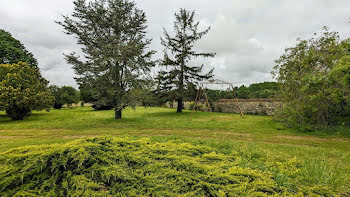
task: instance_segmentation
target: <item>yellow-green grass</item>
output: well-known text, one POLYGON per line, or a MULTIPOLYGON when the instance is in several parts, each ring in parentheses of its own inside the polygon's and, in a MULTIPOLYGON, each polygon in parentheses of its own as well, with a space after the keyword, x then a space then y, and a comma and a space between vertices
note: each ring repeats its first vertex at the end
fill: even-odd
POLYGON ((33 115, 22 121, 12 121, 0 111, 0 151, 5 151, 12 148, 28 145, 63 143, 74 140, 78 138, 104 135, 115 136, 149 137, 153 140, 160 141, 188 142, 194 144, 204 144, 218 149, 224 153, 228 153, 234 150, 239 151, 252 156, 251 162, 247 164, 250 168, 265 169, 265 162, 285 162, 294 158, 302 163, 300 167, 298 182, 284 180, 283 175, 276 175, 281 183, 291 188, 303 185, 316 186, 328 186, 341 195, 350 195, 350 128, 340 128, 330 131, 321 131, 305 133, 285 128, 281 125, 273 121, 271 117, 246 115, 242 117, 236 114, 231 114, 195 112, 191 121, 191 112, 176 113, 174 109, 160 108, 149 108, 137 107, 136 110, 129 109, 123 110, 123 120, 114 120, 114 111, 95 111, 89 107, 77 107, 70 109, 52 110, 48 112, 33 112, 33 115))

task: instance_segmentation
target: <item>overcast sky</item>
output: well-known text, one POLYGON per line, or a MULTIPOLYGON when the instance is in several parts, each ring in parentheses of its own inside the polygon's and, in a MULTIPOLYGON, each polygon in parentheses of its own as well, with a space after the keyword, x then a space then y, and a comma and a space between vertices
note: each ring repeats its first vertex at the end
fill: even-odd
MULTIPOLYGON (((164 27, 171 32, 173 27, 174 13, 181 8, 186 8, 190 10, 196 10, 196 19, 200 21, 202 27, 211 26, 211 31, 197 44, 197 48, 203 51, 218 53, 215 58, 193 60, 192 65, 204 64, 206 69, 215 68, 214 73, 216 78, 232 82, 235 86, 272 80, 271 72, 274 65, 274 60, 283 54, 285 48, 295 44, 297 38, 310 38, 312 34, 321 30, 323 26, 328 26, 331 30, 338 31, 342 37, 350 37, 350 0, 214 0, 136 0, 137 6, 145 11, 148 19, 148 36, 153 39, 151 48, 159 52, 153 58, 160 58, 162 49, 159 38, 163 35, 162 28, 164 27)), ((73 12, 73 5, 72 0, 0 0, 0 28, 10 32, 15 38, 21 41, 30 52, 38 59, 41 72, 52 84, 77 86, 74 80, 74 72, 70 65, 66 63, 62 54, 80 49, 75 40, 62 32, 62 28, 53 21, 62 20, 61 14, 67 15, 73 12)))

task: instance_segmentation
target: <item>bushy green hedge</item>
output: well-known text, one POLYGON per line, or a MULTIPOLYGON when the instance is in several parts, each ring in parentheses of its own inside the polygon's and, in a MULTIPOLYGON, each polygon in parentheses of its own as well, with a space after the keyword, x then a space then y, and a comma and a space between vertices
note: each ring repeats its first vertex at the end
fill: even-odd
POLYGON ((139 139, 100 137, 80 140, 62 145, 33 146, 17 148, 0 154, 0 196, 180 196, 265 196, 274 195, 278 196, 303 195, 311 194, 316 195, 328 191, 321 189, 315 190, 315 188, 303 189, 298 188, 293 191, 279 183, 282 176, 293 176, 298 170, 297 162, 291 160, 285 163, 276 163, 270 166, 273 171, 278 172, 277 176, 267 170, 255 170, 241 165, 245 159, 237 153, 224 154, 211 147, 194 145, 184 143, 180 144, 171 142, 154 142, 149 139, 139 139))

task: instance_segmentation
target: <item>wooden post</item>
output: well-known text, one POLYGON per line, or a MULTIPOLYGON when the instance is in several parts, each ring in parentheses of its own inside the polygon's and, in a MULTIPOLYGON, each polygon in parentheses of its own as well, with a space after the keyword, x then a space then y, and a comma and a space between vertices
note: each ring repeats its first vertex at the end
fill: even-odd
POLYGON ((198 97, 200 96, 201 88, 201 86, 200 86, 197 92, 197 93, 194 105, 192 110, 191 117, 191 122, 192 120, 193 113, 196 109, 197 105, 197 99, 200 99, 198 97))
POLYGON ((208 101, 208 98, 205 90, 203 86, 204 93, 206 100, 207 106, 209 109, 211 115, 212 111, 210 105, 208 101))
POLYGON ((196 112, 199 108, 198 103, 199 103, 201 96, 201 91, 203 91, 202 87, 200 87, 198 97, 195 108, 196 112))
MULTIPOLYGON (((206 91, 205 87, 204 89, 204 84, 222 84, 229 85, 230 88, 231 86, 234 95, 235 97, 236 102, 240 111, 240 115, 243 116, 243 111, 241 106, 238 100, 238 97, 234 88, 232 84, 221 80, 213 80, 215 81, 210 81, 206 83, 201 83, 197 92, 197 93, 194 105, 192 111, 192 112, 197 111, 198 105, 198 103, 201 97, 203 96, 205 97, 205 101, 210 112, 210 116, 212 116, 212 111, 211 107, 209 103, 208 97, 206 91), (202 94, 201 92, 203 89, 203 95, 200 94, 202 94)), ((191 113, 191 121, 192 119, 193 113, 191 113)))

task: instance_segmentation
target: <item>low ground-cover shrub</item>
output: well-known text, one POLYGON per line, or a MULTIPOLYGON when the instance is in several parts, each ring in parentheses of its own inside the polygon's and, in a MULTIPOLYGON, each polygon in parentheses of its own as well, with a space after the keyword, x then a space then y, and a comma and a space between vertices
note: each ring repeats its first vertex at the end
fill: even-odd
POLYGON ((220 153, 217 149, 201 145, 193 145, 186 143, 162 142, 154 142, 147 138, 140 139, 99 137, 80 140, 62 145, 31 146, 13 149, 0 154, 0 196, 7 196, 117 196, 173 196, 177 195, 188 196, 266 196, 273 195, 280 196, 316 194, 329 195, 327 188, 312 187, 295 188, 286 186, 286 180, 294 177, 298 171, 298 162, 294 159, 284 163, 269 164, 265 167, 252 168, 241 164, 249 160, 253 162, 257 155, 253 154, 243 156, 237 152, 220 153))

